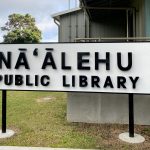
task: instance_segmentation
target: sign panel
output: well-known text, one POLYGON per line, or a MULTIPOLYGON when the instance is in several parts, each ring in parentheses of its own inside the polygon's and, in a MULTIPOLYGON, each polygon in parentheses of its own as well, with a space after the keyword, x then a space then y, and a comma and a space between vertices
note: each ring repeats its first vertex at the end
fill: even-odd
POLYGON ((30 90, 53 91, 66 91, 89 92, 126 93, 137 93, 150 94, 150 43, 146 42, 140 43, 66 43, 44 44, 0 44, 0 89, 13 90, 30 90))

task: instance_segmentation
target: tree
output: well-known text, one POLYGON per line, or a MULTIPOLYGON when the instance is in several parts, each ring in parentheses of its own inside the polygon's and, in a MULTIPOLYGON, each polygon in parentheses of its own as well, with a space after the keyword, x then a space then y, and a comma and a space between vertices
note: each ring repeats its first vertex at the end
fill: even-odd
POLYGON ((35 18, 28 14, 24 15, 18 14, 13 14, 8 16, 8 23, 7 21, 4 27, 1 27, 1 30, 7 32, 7 34, 3 36, 4 40, 4 43, 36 43, 40 42, 41 38, 41 31, 36 27, 35 22, 35 18))

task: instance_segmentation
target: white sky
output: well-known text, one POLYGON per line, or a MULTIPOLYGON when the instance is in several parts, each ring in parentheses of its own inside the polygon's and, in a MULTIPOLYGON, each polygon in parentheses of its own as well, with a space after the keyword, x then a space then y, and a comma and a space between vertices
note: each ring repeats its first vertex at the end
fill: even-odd
MULTIPOLYGON (((69 7, 69 0, 0 0, 0 27, 4 26, 8 19, 8 16, 11 14, 15 13, 24 14, 28 13, 32 15, 36 19, 36 23, 38 27, 42 32, 42 42, 57 42, 58 36, 57 25, 54 23, 52 18, 51 17, 52 14, 65 10, 67 10, 69 7)), ((75 7, 76 1, 78 4, 78 0, 70 0, 71 2, 71 8, 75 7)), ((3 40, 3 34, 4 34, 0 29, 0 42, 4 41, 3 40)))

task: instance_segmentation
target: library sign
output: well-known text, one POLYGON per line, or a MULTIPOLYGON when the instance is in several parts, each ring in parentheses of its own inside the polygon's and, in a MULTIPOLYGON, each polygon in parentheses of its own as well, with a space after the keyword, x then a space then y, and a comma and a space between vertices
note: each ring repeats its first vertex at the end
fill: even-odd
POLYGON ((0 89, 11 90, 21 90, 56 91, 66 91, 89 92, 133 93, 137 93, 150 94, 150 43, 146 42, 142 42, 140 43, 66 43, 44 44, 0 44, 0 89))

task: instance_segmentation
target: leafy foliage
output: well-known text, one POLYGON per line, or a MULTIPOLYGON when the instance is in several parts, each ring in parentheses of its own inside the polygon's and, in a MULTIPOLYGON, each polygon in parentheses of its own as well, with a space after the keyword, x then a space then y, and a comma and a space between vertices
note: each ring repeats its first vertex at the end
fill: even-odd
POLYGON ((24 15, 18 14, 13 14, 8 16, 8 22, 6 22, 5 26, 0 29, 8 33, 3 37, 4 39, 4 43, 36 43, 40 42, 41 38, 41 31, 36 27, 35 22, 35 18, 28 14, 24 15))

